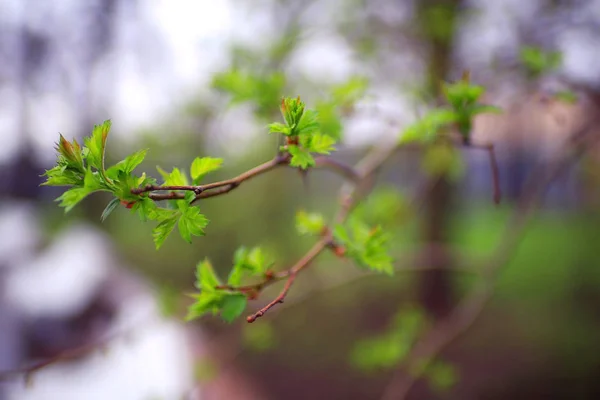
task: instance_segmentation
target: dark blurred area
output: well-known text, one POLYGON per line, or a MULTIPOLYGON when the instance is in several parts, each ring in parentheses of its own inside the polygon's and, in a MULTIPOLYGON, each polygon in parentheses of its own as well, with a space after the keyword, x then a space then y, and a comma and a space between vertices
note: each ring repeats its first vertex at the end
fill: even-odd
MULTIPOLYGON (((353 356, 359 344, 386 331, 397 316, 415 308, 434 321, 447 316, 472 284, 468 276, 451 270, 456 259, 435 256, 429 244, 449 246, 467 256, 480 257, 494 251, 535 166, 550 159, 583 125, 600 132, 600 1, 430 0, 219 1, 215 2, 111 0, 0 0, 0 347, 0 371, 28 370, 0 382, 0 400, 121 399, 125 400, 228 399, 379 399, 397 366, 371 368, 367 360, 353 356), (106 158, 112 163, 141 148, 150 149, 139 170, 157 177, 156 167, 185 167, 197 156, 223 157, 226 163, 213 179, 229 178, 273 157, 279 144, 266 125, 279 119, 279 98, 300 95, 310 107, 336 95, 335 88, 362 76, 368 83, 365 93, 327 126, 343 138, 334 157, 353 164, 373 146, 395 137, 439 100, 439 81, 457 81, 467 69, 473 82, 486 86, 485 102, 503 107, 503 114, 476 117, 472 141, 495 144, 503 200, 494 205, 488 154, 472 149, 460 149, 464 173, 457 179, 432 180, 422 172, 420 154, 401 150, 379 174, 377 187, 395 189, 398 201, 386 226, 394 235, 394 257, 416 252, 427 271, 399 270, 393 277, 360 274, 357 267, 325 253, 296 280, 287 302, 252 325, 241 319, 230 325, 210 316, 190 323, 183 322, 197 262, 209 257, 219 274, 226 277, 238 246, 262 246, 274 256, 277 269, 289 268, 313 243, 295 233, 294 216, 298 208, 334 215, 342 179, 328 171, 310 171, 306 186, 296 170, 282 168, 256 178, 223 197, 202 200, 201 208, 210 220, 206 237, 196 238, 191 245, 173 236, 156 252, 150 227, 122 208, 101 223, 100 216, 110 197, 92 195, 67 214, 54 202, 63 189, 40 186, 42 173, 53 166, 58 133, 80 140, 105 119, 113 120, 106 158), (560 63, 545 70, 527 64, 524 48, 560 53, 560 63), (54 358, 61 360, 31 371, 26 368, 54 358), (425 187, 431 187, 416 205, 410 202, 425 187)), ((599 148, 590 148, 580 161, 554 181, 497 282, 493 299, 472 327, 439 355, 447 367, 436 377, 418 380, 408 399, 600 399, 600 281, 599 148)), ((272 286, 250 305, 258 309, 278 293, 272 286)))

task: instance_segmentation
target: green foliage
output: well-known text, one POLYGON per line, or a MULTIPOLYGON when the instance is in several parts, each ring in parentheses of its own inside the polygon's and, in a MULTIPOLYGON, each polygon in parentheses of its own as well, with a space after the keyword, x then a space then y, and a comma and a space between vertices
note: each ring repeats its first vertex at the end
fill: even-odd
POLYGON ((392 275, 394 271, 393 263, 393 259, 389 254, 390 250, 389 245, 390 237, 379 225, 371 227, 355 216, 351 216, 345 225, 339 224, 335 226, 333 233, 336 241, 346 247, 346 255, 357 263, 361 267, 367 269, 392 275))
POLYGON ((242 284, 243 279, 248 276, 264 276, 273 263, 260 247, 249 249, 241 247, 234 253, 233 266, 227 281, 227 287, 233 287, 227 290, 216 274, 210 262, 206 260, 197 265, 196 280, 196 286, 201 293, 191 295, 197 301, 188 308, 187 320, 196 319, 208 313, 215 315, 220 313, 222 319, 228 322, 232 322, 246 309, 247 297, 245 293, 239 292, 234 289, 242 284))
POLYGON ((304 169, 315 165, 315 161, 311 153, 324 154, 326 155, 335 150, 334 145, 336 141, 333 137, 320 133, 320 124, 318 120, 318 115, 315 110, 305 109, 305 104, 298 98, 283 98, 281 101, 280 110, 286 124, 278 123, 271 123, 269 126, 269 133, 280 133, 287 137, 287 144, 281 147, 282 151, 287 151, 291 156, 290 165, 304 169))
POLYGON ((223 163, 223 159, 219 158, 205 157, 196 157, 192 163, 191 167, 190 172, 194 185, 198 185, 206 174, 220 169, 223 163))
POLYGON ((430 111, 420 120, 407 127, 400 137, 400 143, 418 142, 429 144, 433 143, 436 139, 450 127, 456 127, 458 131, 462 136, 465 143, 469 143, 473 123, 473 119, 476 115, 484 113, 498 113, 502 111, 495 106, 478 103, 479 98, 484 94, 485 90, 482 86, 475 85, 470 82, 467 74, 462 80, 454 83, 442 83, 442 91, 447 102, 450 108, 444 107, 437 108, 430 111))
POLYGON ((425 154, 422 160, 422 166, 424 171, 431 176, 446 176, 454 180, 458 179, 463 175, 465 168, 464 162, 460 154, 455 147, 445 143, 439 143, 431 146, 426 149, 425 154))
POLYGON ((200 317, 208 313, 215 315, 220 313, 223 320, 227 322, 231 322, 241 314, 245 309, 247 300, 245 296, 241 294, 218 289, 222 283, 214 271, 211 263, 207 259, 197 265, 196 274, 196 286, 200 293, 191 295, 196 301, 188 308, 187 321, 192 320, 200 317))
POLYGON ((217 89, 230 95, 230 104, 234 105, 240 103, 249 102, 256 105, 256 109, 259 116, 263 118, 269 118, 273 113, 276 108, 277 101, 282 94, 286 83, 285 74, 278 72, 268 74, 247 72, 235 67, 230 70, 219 73, 213 77, 212 86, 217 89))
POLYGON ((542 48, 530 46, 523 46, 520 50, 519 57, 521 62, 526 70, 528 76, 532 79, 538 78, 542 75, 553 71, 559 68, 562 63, 562 53, 557 51, 544 51, 542 48))
POLYGON ((263 276, 269 268, 273 265, 273 261, 269 258, 261 248, 257 247, 250 249, 250 250, 245 247, 241 247, 234 253, 233 267, 229 275, 227 283, 233 286, 239 286, 244 278, 247 276, 263 276))
POLYGON ((439 392, 445 392, 455 386, 459 379, 459 375, 455 366, 446 362, 439 360, 435 360, 427 366, 424 372, 424 375, 432 388, 439 392))
POLYGON ((366 372, 371 372, 377 370, 394 368, 405 359, 419 335, 423 330, 425 326, 425 320, 424 313, 419 309, 413 307, 403 309, 396 313, 389 327, 385 332, 370 338, 361 340, 356 343, 351 353, 350 358, 352 364, 356 367, 366 372))
POLYGON ((361 202, 353 211, 353 215, 370 224, 378 224, 384 227, 391 225, 396 225, 402 222, 410 216, 410 205, 408 199, 396 188, 392 186, 382 186, 372 192, 365 201, 361 202))
POLYGON ((308 213, 303 210, 301 210, 296 213, 296 228, 297 232, 301 235, 321 235, 325 227, 326 227, 323 215, 315 213, 308 213))
MULTIPOLYGON (((111 192, 114 197, 102 212, 101 219, 104 220, 121 204, 137 213, 142 221, 153 220, 159 222, 153 231, 153 239, 158 250, 177 224, 183 240, 191 243, 191 237, 204 235, 204 229, 209 221, 198 209, 190 204, 195 199, 194 192, 188 192, 184 200, 177 200, 177 209, 160 208, 144 193, 137 195, 132 193, 132 189, 156 184, 156 180, 145 175, 137 176, 132 173, 143 161, 147 153, 146 149, 135 152, 106 170, 104 161, 107 141, 112 123, 108 120, 102 124, 95 126, 91 135, 84 139, 85 147, 81 147, 76 140, 69 142, 61 135, 56 148, 58 153, 56 166, 43 174, 47 178, 43 185, 54 186, 73 186, 57 198, 60 206, 65 208, 65 212, 69 211, 90 194, 100 191, 111 192)), ((220 159, 204 158, 195 160, 192 166, 193 175, 199 180, 207 173, 220 167, 220 159)), ((170 174, 158 168, 159 173, 163 176, 165 185, 188 185, 188 180, 184 173, 175 167, 170 174)))
POLYGON ((578 96, 573 92, 569 90, 563 90, 555 93, 553 97, 558 100, 568 104, 574 104, 578 101, 578 96))

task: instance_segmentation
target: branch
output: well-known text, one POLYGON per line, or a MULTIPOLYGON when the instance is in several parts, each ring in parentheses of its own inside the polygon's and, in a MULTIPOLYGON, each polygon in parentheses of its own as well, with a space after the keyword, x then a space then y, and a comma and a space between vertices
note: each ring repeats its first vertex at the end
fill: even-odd
MULTIPOLYGON (((194 202, 203 199, 217 196, 225 194, 233 190, 241 185, 245 181, 281 166, 289 165, 290 157, 289 153, 283 153, 277 155, 274 159, 259 165, 233 178, 221 181, 200 185, 181 185, 177 186, 159 185, 147 185, 141 188, 132 189, 131 193, 137 195, 150 192, 170 191, 170 193, 149 193, 148 197, 154 201, 173 200, 183 199, 184 195, 175 191, 193 191, 196 195, 194 202)), ((329 169, 352 181, 358 179, 357 174, 353 167, 342 162, 327 156, 320 156, 315 159, 315 167, 324 167, 329 169)))
MULTIPOLYGON (((591 136, 594 120, 571 137, 566 144, 566 151, 559 153, 549 165, 540 164, 530 177, 530 182, 525 193, 521 197, 511 218, 505 229, 504 235, 492 256, 486 262, 482 271, 483 279, 469 296, 464 298, 449 316, 436 324, 431 330, 416 343, 406 361, 406 370, 410 369, 411 365, 421 362, 419 371, 424 371, 437 355, 469 329, 473 324, 491 298, 494 292, 495 281, 501 270, 510 260, 514 254, 537 203, 541 201, 543 196, 551 183, 586 151, 586 140, 590 138, 597 139, 591 136)), ((399 370, 394 375, 380 400, 397 400, 406 398, 411 389, 419 378, 418 374, 409 374, 399 370)))
MULTIPOLYGON (((321 238, 297 263, 287 270, 276 274, 268 273, 263 281, 253 285, 238 287, 233 287, 226 285, 217 286, 216 289, 221 289, 237 291, 248 294, 250 298, 255 298, 265 287, 273 283, 287 278, 284 287, 277 297, 265 306, 253 314, 247 317, 247 322, 251 323, 278 304, 283 302, 296 278, 297 274, 310 265, 313 260, 325 249, 329 248, 339 255, 343 254, 340 247, 333 240, 330 228, 325 228, 321 238)), ((343 164, 328 158, 319 158, 320 164, 333 166, 338 170, 344 170, 347 176, 352 178, 352 183, 341 187, 340 206, 335 221, 341 224, 346 218, 358 199, 357 193, 362 190, 373 174, 392 156, 399 146, 382 145, 368 153, 362 161, 354 168, 348 167, 343 164)))

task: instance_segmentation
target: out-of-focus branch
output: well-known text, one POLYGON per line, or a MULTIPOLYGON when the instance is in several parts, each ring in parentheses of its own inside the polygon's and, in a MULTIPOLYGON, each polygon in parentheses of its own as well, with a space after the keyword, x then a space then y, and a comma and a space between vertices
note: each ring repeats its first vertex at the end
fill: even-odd
MULTIPOLYGON (((503 236, 494 252, 481 268, 482 278, 475 288, 457 305, 450 315, 437 323, 417 341, 408 357, 404 363, 407 370, 418 364, 420 371, 424 371, 437 355, 469 329, 475 321, 493 295, 496 279, 501 270, 510 260, 514 255, 525 231, 526 225, 551 183, 584 153, 590 141, 598 139, 593 134, 596 120, 587 124, 567 141, 561 152, 549 163, 540 164, 535 171, 531 174, 529 182, 505 228, 503 236)), ((409 374, 400 369, 394 375, 390 383, 385 390, 381 400, 396 400, 405 399, 411 389, 419 378, 418 374, 409 374)))
MULTIPOLYGON (((331 230, 327 228, 323 232, 321 239, 293 266, 285 271, 274 274, 267 274, 264 280, 254 285, 239 287, 218 286, 217 289, 233 290, 248 294, 255 298, 264 287, 280 280, 288 278, 283 289, 277 297, 255 313, 246 318, 250 324, 263 315, 274 306, 283 302, 296 278, 297 274, 310 265, 313 260, 325 249, 330 248, 339 255, 343 255, 344 250, 333 241, 331 230)), ((346 175, 353 177, 352 182, 342 185, 339 210, 334 222, 342 223, 347 217, 359 198, 359 193, 364 194, 365 186, 369 184, 373 175, 394 153, 400 145, 383 145, 370 151, 361 162, 346 175)), ((336 162, 336 167, 349 171, 350 169, 336 162)))

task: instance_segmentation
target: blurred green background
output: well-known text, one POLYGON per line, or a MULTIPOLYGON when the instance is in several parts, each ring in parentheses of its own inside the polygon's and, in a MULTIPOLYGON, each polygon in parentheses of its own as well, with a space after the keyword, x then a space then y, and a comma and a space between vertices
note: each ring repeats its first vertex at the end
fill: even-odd
MULTIPOLYGON (((493 252, 535 165, 548 159, 581 124, 600 112, 600 77, 595 70, 599 58, 600 2, 421 0, 230 1, 214 2, 95 0, 86 3, 0 0, 0 182, 2 187, 0 231, 4 245, 0 246, 0 366, 7 371, 84 345, 93 349, 66 362, 67 370, 52 365, 34 374, 34 386, 25 389, 19 379, 0 383, 0 399, 355 399, 379 399, 425 319, 443 318, 476 282, 473 274, 463 271, 414 271, 418 263, 427 264, 427 243, 451 247, 465 259, 480 260, 493 252), (158 252, 153 248, 152 227, 120 208, 101 224, 100 216, 110 197, 91 196, 66 216, 53 200, 61 194, 60 188, 39 187, 41 173, 52 166, 58 133, 80 139, 105 118, 113 119, 106 160, 112 163, 143 147, 150 150, 139 170, 157 177, 156 166, 186 168, 196 156, 224 157, 224 168, 213 175, 212 180, 227 179, 274 157, 279 139, 267 133, 267 123, 279 121, 279 98, 298 95, 321 115, 324 132, 342 138, 334 158, 354 164, 373 146, 395 138, 439 99, 439 81, 456 81, 468 69, 473 81, 486 87, 485 102, 503 107, 503 115, 477 118, 472 134, 476 143, 495 143, 500 167, 501 205, 492 204, 490 163, 483 151, 460 149, 464 172, 459 178, 422 195, 422 188, 430 179, 417 152, 399 151, 379 173, 373 198, 362 211, 393 233, 393 251, 399 269, 393 277, 363 273, 354 265, 325 252, 296 281, 286 302, 252 325, 242 318, 230 325, 210 316, 187 324, 182 321, 194 287, 195 264, 208 257, 223 278, 229 271, 236 248, 261 246, 274 257, 276 270, 288 268, 311 247, 313 239, 296 235, 294 218, 298 209, 335 215, 342 178, 326 170, 311 170, 306 184, 293 168, 278 169, 247 182, 227 195, 201 201, 201 210, 210 220, 206 237, 195 238, 191 246, 173 234, 158 252), (158 324, 174 324, 178 333, 163 339, 180 347, 152 347, 128 356, 128 344, 99 360, 93 344, 124 324, 133 324, 141 338, 155 326, 129 318, 127 304, 135 293, 143 293, 157 306, 158 324), (46 257, 62 234, 82 225, 101 236, 96 252, 63 246, 56 257, 46 257), (71 250, 78 257, 67 272, 52 274, 71 250), (119 354, 135 360, 119 380, 119 354), (102 263, 111 273, 90 272, 80 265, 102 263)), ((599 293, 598 152, 592 149, 581 161, 555 181, 497 282, 492 300, 469 331, 440 354, 438 364, 410 391, 409 399, 593 399, 600 395, 599 293)), ((273 285, 250 305, 256 310, 276 296, 281 286, 273 285)))

